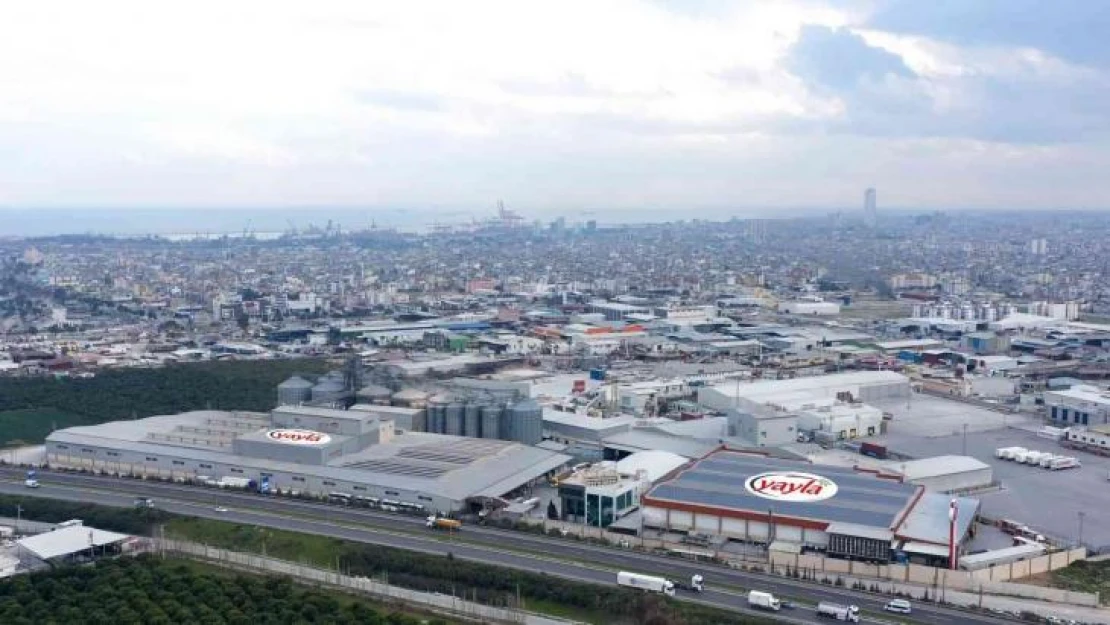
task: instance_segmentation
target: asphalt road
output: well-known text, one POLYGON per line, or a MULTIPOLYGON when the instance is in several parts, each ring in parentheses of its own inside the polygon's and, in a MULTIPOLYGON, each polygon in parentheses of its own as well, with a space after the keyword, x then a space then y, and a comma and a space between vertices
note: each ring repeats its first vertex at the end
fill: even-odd
MULTIPOLYGON (((863 611, 880 612, 887 598, 723 567, 615 548, 609 548, 495 528, 466 526, 458 541, 445 540, 443 535, 425 529, 421 518, 382 512, 184 485, 78 474, 39 472, 41 487, 33 494, 61 499, 130 507, 137 495, 151 497, 161 509, 176 513, 317 534, 437 554, 453 553, 456 557, 597 583, 614 584, 615 569, 663 575, 673 579, 703 573, 708 591, 699 595, 685 595, 680 598, 747 613, 746 598, 735 588, 764 590, 809 605, 822 601, 858 604, 863 611), (215 512, 216 505, 228 508, 226 513, 215 512), (729 590, 713 590, 714 583, 729 590)), ((912 621, 942 624, 1011 622, 996 617, 916 603, 912 621)), ((31 495, 22 484, 23 470, 0 467, 0 492, 31 495)), ((775 617, 811 623, 812 614, 805 606, 775 617)), ((882 622, 899 622, 899 618, 892 614, 882 622)))

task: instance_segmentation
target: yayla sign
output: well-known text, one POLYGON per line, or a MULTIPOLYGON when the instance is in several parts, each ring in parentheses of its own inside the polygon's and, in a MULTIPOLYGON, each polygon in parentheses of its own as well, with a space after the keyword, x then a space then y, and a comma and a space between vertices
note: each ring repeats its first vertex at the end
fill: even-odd
POLYGON ((313 431, 292 429, 278 429, 271 430, 266 433, 267 438, 274 441, 288 444, 307 445, 320 445, 325 444, 332 439, 329 435, 313 431))
POLYGON ((807 473, 783 471, 762 473, 749 478, 745 483, 745 488, 752 494, 766 499, 783 502, 810 503, 822 501, 832 497, 838 492, 838 486, 832 480, 816 475, 807 473))

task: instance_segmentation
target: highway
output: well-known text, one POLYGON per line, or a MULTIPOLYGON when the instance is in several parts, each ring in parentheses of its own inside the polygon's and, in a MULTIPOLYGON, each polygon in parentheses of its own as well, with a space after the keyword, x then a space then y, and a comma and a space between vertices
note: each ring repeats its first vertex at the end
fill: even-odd
MULTIPOLYGON (((423 528, 423 519, 391 513, 193 486, 80 474, 39 472, 40 488, 32 494, 22 484, 24 470, 6 467, 0 469, 0 492, 130 507, 137 495, 153 498, 158 507, 169 512, 329 536, 435 554, 452 553, 455 557, 597 583, 614 584, 616 570, 627 570, 684 579, 698 572, 704 575, 708 591, 700 595, 684 595, 680 598, 747 613, 746 599, 737 589, 760 589, 810 605, 823 600, 857 604, 866 612, 879 613, 887 598, 777 577, 617 548, 610 548, 489 527, 468 526, 455 540, 423 528), (215 512, 217 506, 227 507, 228 512, 215 512), (713 590, 714 583, 729 590, 713 590)), ((949 624, 1010 622, 999 618, 916 602, 912 621, 949 624)), ((802 605, 796 611, 780 613, 774 617, 797 622, 811 622, 812 613, 802 605)), ((908 621, 891 615, 880 622, 908 621)))

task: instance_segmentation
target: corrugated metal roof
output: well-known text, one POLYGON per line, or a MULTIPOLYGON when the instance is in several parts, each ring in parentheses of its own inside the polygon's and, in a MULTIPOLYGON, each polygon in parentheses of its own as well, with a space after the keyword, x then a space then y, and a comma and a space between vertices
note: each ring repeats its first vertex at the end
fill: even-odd
POLYGON ((772 510, 775 515, 832 523, 841 522, 890 529, 911 500, 918 487, 882 479, 848 469, 816 466, 809 464, 719 450, 672 479, 657 486, 648 493, 649 498, 719 507, 723 509, 765 514, 772 510), (833 480, 838 486, 837 494, 826 500, 812 503, 773 501, 748 493, 744 485, 747 479, 760 473, 776 470, 812 473, 833 480))
POLYGON ((62 528, 18 540, 18 544, 32 553, 40 559, 47 560, 77 553, 96 547, 117 543, 127 539, 129 535, 107 531, 81 525, 62 528))

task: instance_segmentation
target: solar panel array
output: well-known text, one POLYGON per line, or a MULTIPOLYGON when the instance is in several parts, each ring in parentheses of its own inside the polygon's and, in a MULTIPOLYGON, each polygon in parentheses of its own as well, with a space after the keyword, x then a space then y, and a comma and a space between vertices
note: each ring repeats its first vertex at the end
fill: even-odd
POLYGON ((363 460, 341 465, 345 468, 354 468, 388 474, 434 479, 438 478, 452 471, 466 467, 481 459, 495 455, 514 444, 509 442, 483 439, 466 439, 462 440, 404 447, 394 455, 388 458, 363 460))
POLYGON ((670 480, 655 487, 648 496, 656 499, 736 510, 804 518, 825 522, 845 522, 877 527, 890 528, 899 512, 906 506, 915 490, 913 486, 876 478, 850 470, 814 466, 807 464, 745 455, 729 452, 717 452, 670 480), (760 473, 774 470, 807 472, 831 479, 838 485, 838 493, 830 499, 812 503, 773 501, 749 493, 744 485, 747 479, 760 473))

